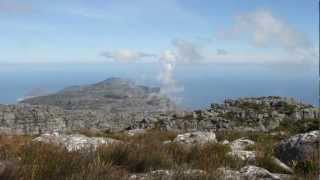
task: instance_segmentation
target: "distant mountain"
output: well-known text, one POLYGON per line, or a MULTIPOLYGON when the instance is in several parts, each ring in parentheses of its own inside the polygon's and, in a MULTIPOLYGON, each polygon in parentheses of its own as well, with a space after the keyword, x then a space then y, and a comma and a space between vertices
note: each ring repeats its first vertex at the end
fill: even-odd
POLYGON ((20 102, 35 105, 51 105, 58 106, 66 110, 102 110, 106 112, 134 112, 165 111, 174 109, 175 105, 165 96, 160 94, 160 88, 153 88, 137 85, 133 82, 129 80, 118 78, 110 78, 103 81, 91 85, 75 86, 68 87, 54 94, 44 96, 40 96, 26 99, 20 102))

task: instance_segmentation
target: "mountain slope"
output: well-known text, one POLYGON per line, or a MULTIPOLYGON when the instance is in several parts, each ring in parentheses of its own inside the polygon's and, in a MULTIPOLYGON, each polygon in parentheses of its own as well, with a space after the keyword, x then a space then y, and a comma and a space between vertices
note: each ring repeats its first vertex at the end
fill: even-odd
POLYGON ((125 112, 164 111, 174 109, 174 104, 166 97, 160 94, 160 88, 153 88, 137 85, 131 81, 118 78, 110 78, 95 84, 82 86, 74 86, 68 87, 54 94, 26 99, 20 102, 35 105, 52 105, 61 107, 67 110, 101 110, 109 112, 125 112))

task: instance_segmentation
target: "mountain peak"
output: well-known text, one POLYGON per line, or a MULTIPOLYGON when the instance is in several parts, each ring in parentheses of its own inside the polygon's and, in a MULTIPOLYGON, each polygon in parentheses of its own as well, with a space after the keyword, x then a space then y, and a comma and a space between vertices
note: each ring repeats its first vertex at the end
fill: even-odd
POLYGON ((132 85, 136 84, 132 81, 127 79, 122 78, 113 77, 109 78, 108 78, 95 84, 96 85, 110 85, 114 86, 119 85, 132 85))

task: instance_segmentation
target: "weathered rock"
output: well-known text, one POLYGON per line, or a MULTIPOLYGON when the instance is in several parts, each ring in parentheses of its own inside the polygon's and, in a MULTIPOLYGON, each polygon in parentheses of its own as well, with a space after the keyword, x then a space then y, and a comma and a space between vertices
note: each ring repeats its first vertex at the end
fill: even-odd
POLYGON ((158 170, 150 171, 149 173, 137 174, 133 174, 128 178, 131 180, 156 180, 160 179, 167 180, 173 180, 178 178, 187 179, 194 179, 199 177, 204 176, 208 173, 207 172, 199 169, 190 169, 186 170, 179 171, 169 170, 158 170))
POLYGON ((244 138, 240 138, 240 139, 235 140, 230 143, 230 148, 231 146, 232 151, 243 150, 244 150, 248 147, 252 145, 255 145, 255 142, 249 139, 244 138))
POLYGON ((211 132, 203 132, 197 131, 199 132, 191 132, 183 134, 179 134, 173 141, 173 142, 181 144, 190 145, 202 144, 209 143, 216 143, 217 141, 215 133, 211 132))
POLYGON ((63 110, 57 107, 46 106, 38 105, 40 106, 35 106, 24 104, 14 105, 0 106, 0 124, 2 133, 17 134, 35 134, 57 132, 61 132, 66 130, 65 114, 63 110))
POLYGON ((317 156, 320 139, 320 130, 315 130, 317 131, 313 131, 306 133, 302 134, 298 134, 291 137, 280 142, 275 149, 276 156, 283 162, 289 165, 291 161, 301 161, 310 160, 317 156))
POLYGON ((44 134, 39 137, 36 138, 32 141, 36 141, 44 143, 48 143, 58 145, 60 145, 64 147, 69 151, 74 151, 86 149, 91 149, 95 150, 98 146, 105 145, 107 145, 121 143, 121 141, 109 138, 95 137, 89 137, 82 135, 78 134, 66 135, 54 133, 55 134, 44 134))
POLYGON ((254 151, 249 151, 245 149, 249 147, 250 146, 255 145, 255 142, 251 140, 245 138, 242 138, 235 140, 230 143, 229 143, 231 150, 232 151, 227 154, 230 155, 236 158, 247 161, 252 162, 254 162, 256 158, 256 152, 254 151))
POLYGON ((245 161, 254 162, 256 159, 256 152, 254 151, 237 150, 236 150, 234 151, 228 152, 228 155, 232 156, 232 157, 240 159, 245 161))
POLYGON ((126 132, 129 136, 133 136, 142 134, 146 133, 146 130, 144 129, 131 129, 133 130, 129 130, 126 132))
POLYGON ((102 132, 111 131, 121 131, 133 129, 138 129, 155 128, 163 130, 190 132, 195 131, 214 131, 218 130, 245 131, 261 131, 266 132, 278 127, 284 119, 291 119, 296 122, 301 120, 316 119, 320 117, 318 108, 297 102, 289 98, 275 97, 266 97, 244 98, 233 100, 228 99, 222 104, 212 104, 211 108, 192 112, 178 110, 169 99, 158 94, 159 89, 135 85, 129 81, 123 80, 115 78, 91 85, 67 88, 55 94, 27 99, 22 102, 34 105, 21 104, 15 105, 0 105, 0 132, 11 134, 31 134, 35 135, 44 133, 77 131, 83 129, 95 128, 102 132))
POLYGON ((278 175, 271 173, 267 170, 263 168, 249 165, 250 166, 246 166, 240 169, 240 171, 237 171, 224 168, 218 168, 218 173, 219 171, 221 175, 220 175, 222 179, 227 180, 279 180, 281 179, 278 175))
POLYGON ((230 144, 231 143, 227 140, 223 140, 221 143, 221 144, 226 145, 230 144))
POLYGON ((249 179, 261 179, 276 180, 280 179, 280 177, 275 175, 271 173, 267 170, 266 169, 254 166, 246 166, 240 169, 240 171, 241 175, 246 178, 249 179))

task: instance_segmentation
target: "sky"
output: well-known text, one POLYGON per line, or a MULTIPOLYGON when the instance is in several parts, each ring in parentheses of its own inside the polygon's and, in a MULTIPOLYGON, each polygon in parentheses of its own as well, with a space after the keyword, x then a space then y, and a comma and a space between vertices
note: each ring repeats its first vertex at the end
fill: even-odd
POLYGON ((154 79, 159 80, 165 94, 176 94, 183 91, 183 85, 178 83, 174 73, 180 72, 182 67, 189 68, 194 75, 203 74, 203 68, 212 67, 222 67, 216 71, 205 71, 206 73, 223 74, 223 70, 232 68, 235 73, 239 72, 254 76, 260 68, 268 69, 268 73, 279 73, 281 77, 315 75, 318 69, 319 45, 319 13, 318 0, 224 0, 114 0, 11 0, 0 0, 0 71, 12 73, 17 67, 21 68, 40 67, 49 70, 56 66, 89 65, 112 67, 114 71, 136 71, 136 67, 159 67, 159 70, 154 72, 154 79), (241 68, 252 68, 247 71, 237 69, 241 68))

